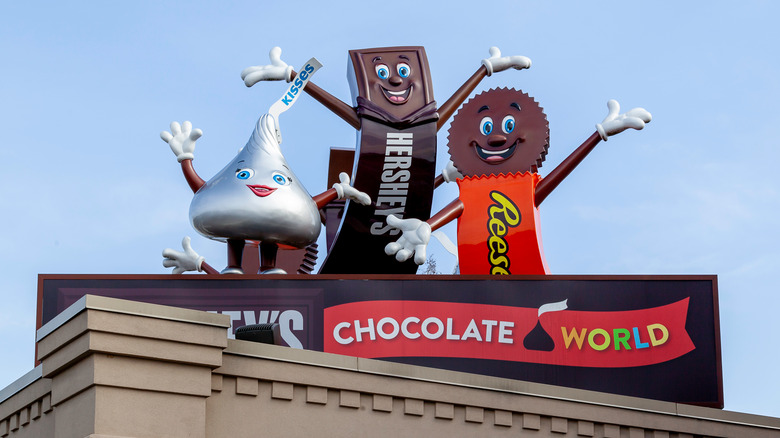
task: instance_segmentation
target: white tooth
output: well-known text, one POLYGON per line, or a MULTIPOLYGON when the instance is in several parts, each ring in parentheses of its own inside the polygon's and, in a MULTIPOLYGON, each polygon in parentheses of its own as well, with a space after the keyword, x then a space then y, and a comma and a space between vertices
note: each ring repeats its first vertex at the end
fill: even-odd
POLYGON ((480 148, 481 149, 483 153, 490 155, 495 155, 502 154, 507 152, 509 148, 499 151, 488 151, 484 149, 480 148))
POLYGON ((394 92, 394 91, 387 90, 387 91, 389 94, 399 96, 405 94, 407 90, 399 91, 394 92))

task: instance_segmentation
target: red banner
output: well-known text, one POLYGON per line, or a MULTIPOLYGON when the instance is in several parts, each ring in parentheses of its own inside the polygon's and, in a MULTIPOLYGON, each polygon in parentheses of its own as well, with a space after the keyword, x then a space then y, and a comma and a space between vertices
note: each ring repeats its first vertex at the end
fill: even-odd
POLYGON ((538 315, 538 309, 495 305, 422 301, 370 301, 350 303, 327 308, 324 312, 324 352, 370 358, 395 357, 445 357, 472 358, 583 367, 614 368, 642 366, 666 362, 696 349, 685 329, 689 298, 677 302, 658 307, 638 310, 601 312, 569 310, 550 311, 538 315))

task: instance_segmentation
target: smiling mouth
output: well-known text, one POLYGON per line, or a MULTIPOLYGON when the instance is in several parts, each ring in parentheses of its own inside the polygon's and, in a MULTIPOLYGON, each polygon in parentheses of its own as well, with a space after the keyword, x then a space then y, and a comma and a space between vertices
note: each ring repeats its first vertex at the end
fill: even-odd
POLYGON ((393 91, 380 87, 382 89, 383 93, 387 100, 394 104, 402 104, 409 100, 412 90, 412 86, 410 86, 405 90, 397 91, 393 91))
POLYGON ((277 189, 262 185, 246 185, 256 196, 260 197, 264 197, 268 196, 273 193, 277 189))
POLYGON ((488 150, 483 148, 476 142, 472 142, 472 146, 474 146, 478 157, 489 164, 495 164, 506 160, 512 156, 515 151, 517 146, 522 140, 518 138, 512 145, 507 148, 500 150, 488 150))

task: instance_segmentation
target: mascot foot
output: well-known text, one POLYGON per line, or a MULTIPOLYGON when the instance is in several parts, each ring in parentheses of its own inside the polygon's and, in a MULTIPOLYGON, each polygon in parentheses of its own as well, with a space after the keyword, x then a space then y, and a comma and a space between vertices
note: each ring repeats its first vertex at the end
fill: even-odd
POLYGON ((230 267, 228 267, 221 271, 221 274, 230 274, 243 275, 244 273, 242 269, 240 268, 230 267))
POLYGON ((272 268, 264 271, 260 271, 257 273, 262 274, 286 274, 288 273, 284 270, 280 268, 272 268))

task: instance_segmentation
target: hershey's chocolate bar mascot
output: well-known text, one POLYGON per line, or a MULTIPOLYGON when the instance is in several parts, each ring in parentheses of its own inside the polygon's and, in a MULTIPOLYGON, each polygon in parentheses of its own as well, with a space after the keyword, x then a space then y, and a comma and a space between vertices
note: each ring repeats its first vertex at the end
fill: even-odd
MULTIPOLYGON (((319 273, 415 273, 418 266, 411 262, 399 264, 388 261, 384 253, 384 246, 397 238, 398 232, 386 222, 389 215, 405 218, 429 219, 435 179, 436 133, 485 76, 511 68, 518 69, 530 68, 531 60, 522 56, 502 57, 497 47, 490 48, 490 58, 482 59, 482 66, 438 109, 434 98, 426 53, 423 47, 411 46, 367 49, 349 51, 350 68, 348 72, 354 105, 348 105, 311 82, 305 85, 305 91, 359 131, 353 177, 354 187, 377 201, 367 206, 347 201, 337 235, 319 273)), ((271 64, 247 68, 241 73, 246 85, 251 86, 262 80, 296 80, 296 72, 280 59, 281 49, 276 46, 270 53, 271 64)))

